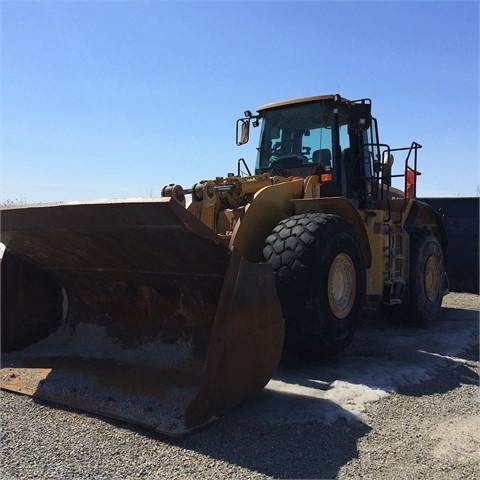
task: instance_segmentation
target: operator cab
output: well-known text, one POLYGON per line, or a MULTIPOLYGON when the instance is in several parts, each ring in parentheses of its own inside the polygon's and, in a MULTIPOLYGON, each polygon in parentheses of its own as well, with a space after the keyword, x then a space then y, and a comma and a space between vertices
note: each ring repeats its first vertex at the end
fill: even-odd
POLYGON ((376 195, 374 178, 374 171, 380 163, 380 154, 376 122, 371 116, 371 103, 369 99, 350 101, 336 95, 326 95, 287 101, 264 105, 258 109, 258 115, 254 116, 248 111, 245 119, 241 119, 242 133, 237 135, 237 143, 242 144, 238 138, 248 139, 248 126, 250 119, 254 119, 254 126, 262 121, 255 173, 260 174, 268 172, 273 176, 301 176, 318 175, 330 183, 328 191, 330 196, 344 196, 350 198, 359 208, 370 208, 376 195))
POLYGON ((316 100, 295 104, 291 104, 287 102, 260 107, 259 111, 262 122, 262 127, 256 165, 256 174, 268 172, 277 175, 290 176, 294 175, 305 176, 332 170, 333 147, 332 128, 332 109, 328 104, 328 100, 316 100))

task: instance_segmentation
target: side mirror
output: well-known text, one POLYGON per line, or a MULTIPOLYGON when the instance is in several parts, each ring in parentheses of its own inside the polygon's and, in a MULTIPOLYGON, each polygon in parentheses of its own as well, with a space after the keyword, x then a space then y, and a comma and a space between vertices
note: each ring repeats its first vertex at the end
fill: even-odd
POLYGON ((384 166, 384 168, 387 168, 391 170, 392 165, 393 167, 394 160, 394 156, 390 153, 387 151, 386 150, 383 154, 382 162, 384 166))
POLYGON ((246 144, 249 140, 250 118, 241 118, 237 120, 236 127, 236 143, 238 146, 246 144))
POLYGON ((392 154, 387 151, 386 150, 383 154, 382 163, 382 182, 386 185, 391 186, 391 182, 392 168, 394 162, 394 158, 392 154))
POLYGON ((371 103, 365 103, 355 103, 352 107, 349 126, 353 131, 362 131, 367 130, 370 128, 372 120, 371 117, 371 103))

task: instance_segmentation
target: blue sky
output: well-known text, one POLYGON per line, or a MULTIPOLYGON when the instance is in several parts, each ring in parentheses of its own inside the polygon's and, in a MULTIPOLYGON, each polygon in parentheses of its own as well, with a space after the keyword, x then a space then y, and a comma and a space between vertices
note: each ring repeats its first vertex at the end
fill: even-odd
POLYGON ((382 143, 401 148, 415 141, 423 145, 419 159, 418 196, 474 196, 479 195, 479 2, 417 2, 239 1, 178 1, 122 2, 3 1, 1 5, 1 108, 2 202, 17 200, 31 202, 157 196, 167 183, 179 183, 188 189, 197 181, 236 172, 237 159, 242 156, 253 169, 259 128, 253 132, 249 145, 235 146, 235 120, 247 110, 272 101, 335 92, 349 99, 371 97, 382 143))

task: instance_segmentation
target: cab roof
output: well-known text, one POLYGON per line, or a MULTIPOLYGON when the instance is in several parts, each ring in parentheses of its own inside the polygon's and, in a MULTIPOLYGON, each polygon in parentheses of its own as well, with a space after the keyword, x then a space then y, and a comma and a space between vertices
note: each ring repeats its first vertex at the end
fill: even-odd
MULTIPOLYGON (((288 105, 305 103, 317 101, 329 100, 333 100, 336 95, 332 94, 327 95, 323 95, 306 97, 292 99, 276 102, 266 104, 261 106, 257 108, 257 111, 260 112, 267 110, 273 109, 279 107, 288 105)), ((348 102, 350 101, 346 99, 341 100, 348 102)))

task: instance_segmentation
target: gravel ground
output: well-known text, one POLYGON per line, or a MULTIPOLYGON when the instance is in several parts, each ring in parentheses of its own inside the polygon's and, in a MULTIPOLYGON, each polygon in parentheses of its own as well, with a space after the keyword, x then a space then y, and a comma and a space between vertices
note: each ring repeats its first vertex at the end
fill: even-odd
MULTIPOLYGON (((341 418, 330 424, 314 421, 262 425, 243 421, 239 411, 226 415, 220 424, 184 439, 173 440, 121 423, 60 407, 54 408, 48 403, 5 392, 0 393, 1 417, 0 471, 2 479, 114 479, 239 478, 243 479, 288 478, 390 479, 394 478, 467 479, 480 478, 480 411, 478 381, 479 368, 478 335, 471 345, 450 361, 445 361, 432 378, 423 382, 404 385, 394 393, 368 404, 361 416, 351 421, 341 418)), ((479 296, 464 294, 451 294, 443 301, 446 307, 478 311, 479 296)))

